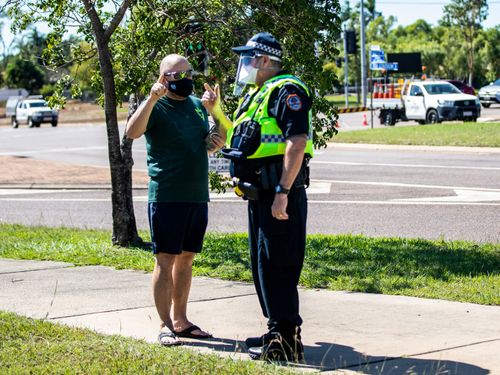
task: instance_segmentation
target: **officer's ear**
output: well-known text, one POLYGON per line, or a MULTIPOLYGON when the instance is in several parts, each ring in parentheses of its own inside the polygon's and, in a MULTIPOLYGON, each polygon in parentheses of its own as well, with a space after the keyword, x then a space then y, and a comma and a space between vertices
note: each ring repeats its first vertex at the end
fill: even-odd
POLYGON ((271 63, 271 60, 269 56, 265 55, 263 55, 262 58, 262 65, 260 66, 265 67, 269 67, 271 63))

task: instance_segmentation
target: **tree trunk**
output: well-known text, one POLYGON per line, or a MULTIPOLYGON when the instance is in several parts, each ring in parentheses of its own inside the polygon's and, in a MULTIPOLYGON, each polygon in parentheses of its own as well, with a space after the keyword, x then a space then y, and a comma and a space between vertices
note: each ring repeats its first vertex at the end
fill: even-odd
POLYGON ((138 235, 133 207, 132 188, 132 168, 133 162, 131 154, 132 140, 127 139, 125 135, 123 139, 122 148, 120 148, 120 141, 116 107, 117 103, 113 70, 111 60, 111 56, 109 48, 106 43, 99 43, 99 38, 97 37, 97 42, 99 55, 99 59, 102 75, 105 101, 104 106, 108 143, 108 155, 110 164, 112 193, 112 210, 113 228, 112 241, 114 245, 127 246, 132 244, 139 245, 143 243, 138 235))
POLYGON ((468 68, 469 72, 468 79, 468 86, 472 86, 473 75, 474 63, 474 42, 475 34, 473 28, 475 26, 471 26, 471 29, 469 35, 469 41, 468 39, 469 45, 469 49, 467 59, 468 68))

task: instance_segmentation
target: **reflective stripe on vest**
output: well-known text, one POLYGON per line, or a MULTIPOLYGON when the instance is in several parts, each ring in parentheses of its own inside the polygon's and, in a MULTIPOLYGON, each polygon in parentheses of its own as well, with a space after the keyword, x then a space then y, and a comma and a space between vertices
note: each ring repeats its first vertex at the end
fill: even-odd
MULTIPOLYGON (((253 155, 248 156, 248 159, 254 159, 280 155, 284 155, 286 146, 286 140, 274 117, 269 116, 268 111, 268 105, 271 94, 275 88, 279 88, 288 83, 292 83, 301 87, 309 96, 309 90, 299 79, 291 75, 279 75, 265 82, 259 91, 257 88, 249 92, 249 95, 255 94, 246 112, 241 113, 239 117, 233 121, 233 128, 229 129, 227 136, 229 144, 231 144, 234 128, 245 121, 252 119, 260 124, 261 128, 261 136, 260 145, 253 155)), ((312 130, 312 110, 308 110, 308 130, 306 147, 304 153, 312 157, 313 153, 312 130)), ((234 113, 233 118, 238 114, 238 108, 234 113)), ((243 103, 243 99, 239 103, 240 107, 243 103)))

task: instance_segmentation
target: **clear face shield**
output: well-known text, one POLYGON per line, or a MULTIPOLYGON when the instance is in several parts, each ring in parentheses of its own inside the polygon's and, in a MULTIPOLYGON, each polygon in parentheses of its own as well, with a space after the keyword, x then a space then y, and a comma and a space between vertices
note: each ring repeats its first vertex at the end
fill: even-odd
POLYGON ((243 92, 246 86, 255 84, 258 68, 254 66, 256 65, 255 59, 256 61, 256 57, 254 54, 250 55, 244 55, 240 55, 233 93, 236 96, 240 96, 243 92))
MULTIPOLYGON (((258 66, 257 58, 265 55, 258 54, 252 53, 250 54, 241 54, 240 56, 233 93, 233 95, 237 96, 241 96, 247 85, 253 85, 256 83, 257 71, 262 68, 258 66)), ((268 56, 271 60, 280 61, 282 60, 278 58, 273 56, 268 56)))

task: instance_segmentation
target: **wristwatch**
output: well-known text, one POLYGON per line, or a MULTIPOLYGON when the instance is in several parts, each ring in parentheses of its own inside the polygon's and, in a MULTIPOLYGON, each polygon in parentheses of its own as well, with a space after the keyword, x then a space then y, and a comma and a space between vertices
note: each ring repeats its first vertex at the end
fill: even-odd
POLYGON ((275 188, 275 193, 278 194, 283 194, 288 195, 290 190, 285 188, 280 184, 278 184, 275 188))

